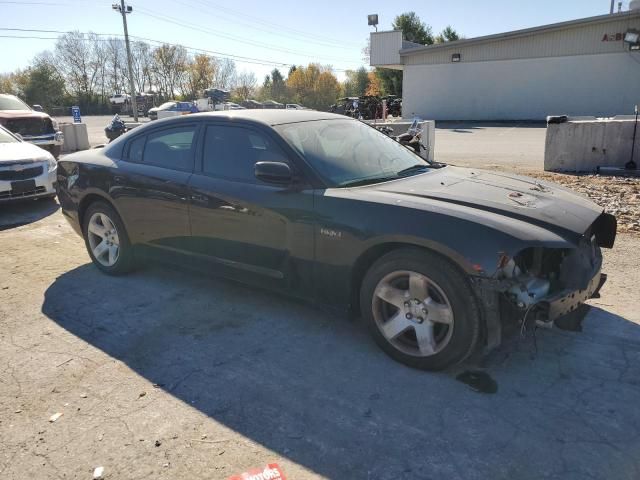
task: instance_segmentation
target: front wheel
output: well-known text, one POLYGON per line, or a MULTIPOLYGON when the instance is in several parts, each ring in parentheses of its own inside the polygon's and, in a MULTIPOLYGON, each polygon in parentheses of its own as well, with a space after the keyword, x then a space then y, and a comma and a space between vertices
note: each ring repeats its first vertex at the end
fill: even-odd
POLYGON ((87 250, 94 264, 103 272, 112 275, 117 275, 126 273, 134 267, 134 261, 132 247, 130 243, 123 223, 116 211, 109 205, 103 202, 95 202, 89 206, 84 217, 83 231, 87 250))
POLYGON ((464 274, 442 257, 419 249, 402 249, 387 254, 374 263, 365 276, 361 290, 361 311, 376 343, 392 358, 411 367, 426 370, 440 370, 461 362, 473 352, 478 342, 481 322, 476 298, 464 274))

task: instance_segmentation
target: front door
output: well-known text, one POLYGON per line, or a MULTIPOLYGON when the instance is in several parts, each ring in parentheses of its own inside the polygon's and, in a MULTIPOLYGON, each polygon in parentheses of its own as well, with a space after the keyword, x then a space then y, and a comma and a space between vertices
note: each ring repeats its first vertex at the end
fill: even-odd
POLYGON ((254 174, 254 164, 259 161, 277 161, 290 163, 279 138, 267 129, 248 126, 212 122, 204 126, 201 168, 196 170, 189 183, 193 250, 221 267, 223 273, 247 281, 288 288, 290 293, 303 295, 310 286, 310 274, 313 257, 313 190, 302 181, 283 186, 259 181, 254 174))

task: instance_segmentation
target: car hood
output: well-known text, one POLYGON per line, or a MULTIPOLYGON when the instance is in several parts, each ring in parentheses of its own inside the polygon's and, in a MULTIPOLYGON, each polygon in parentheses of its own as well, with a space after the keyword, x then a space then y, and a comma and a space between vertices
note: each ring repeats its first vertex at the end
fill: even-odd
POLYGON ((49 118, 49 115, 43 112, 39 112, 31 110, 0 110, 0 118, 4 119, 23 118, 49 118))
POLYGON ((14 143, 0 143, 0 167, 15 164, 20 164, 33 163, 45 161, 52 157, 50 153, 32 144, 25 142, 16 142, 14 143))
POLYGON ((441 169, 399 180, 363 187, 381 193, 408 198, 437 207, 438 203, 454 204, 478 211, 484 211, 530 223, 555 231, 567 230, 580 235, 584 234, 597 217, 602 213, 603 209, 584 197, 560 186, 528 177, 476 169, 448 166, 441 169))

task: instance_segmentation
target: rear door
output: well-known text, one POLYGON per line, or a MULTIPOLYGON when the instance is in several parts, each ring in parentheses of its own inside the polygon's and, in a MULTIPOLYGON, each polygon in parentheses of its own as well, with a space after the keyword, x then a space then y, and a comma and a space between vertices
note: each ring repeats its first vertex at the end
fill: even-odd
POLYGON ((184 250, 190 231, 188 205, 188 182, 194 168, 199 126, 194 122, 154 130, 147 134, 138 136, 129 141, 125 148, 126 161, 120 162, 114 178, 114 190, 112 194, 123 217, 134 242, 184 250))
POLYGON ((194 251, 219 265, 226 274, 249 282, 264 283, 272 287, 287 287, 291 293, 303 295, 310 286, 310 272, 313 256, 313 190, 302 178, 290 185, 269 184, 258 180, 254 174, 254 164, 259 161, 278 161, 288 163, 295 169, 283 141, 270 128, 210 121, 203 126, 203 145, 200 164, 190 181, 189 190, 191 205, 191 227, 194 251))

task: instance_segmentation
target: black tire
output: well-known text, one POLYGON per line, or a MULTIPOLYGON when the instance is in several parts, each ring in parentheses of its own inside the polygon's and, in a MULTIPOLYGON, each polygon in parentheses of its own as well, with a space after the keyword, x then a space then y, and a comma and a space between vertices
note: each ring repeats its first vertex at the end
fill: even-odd
POLYGON ((417 248, 405 248, 390 252, 379 259, 370 267, 363 280, 360 293, 360 303, 362 315, 376 343, 393 359, 413 368, 435 371, 443 369, 462 362, 474 352, 480 336, 481 326, 481 317, 477 298, 473 292, 468 279, 464 273, 444 258, 432 252, 417 248), (453 315, 453 322, 450 336, 442 350, 428 356, 411 355, 404 352, 385 337, 374 317, 374 295, 379 282, 396 272, 411 271, 425 276, 432 280, 446 295, 453 315))
POLYGON ((108 204, 102 201, 96 201, 89 206, 86 211, 83 218, 83 234, 87 250, 92 261, 97 268, 103 272, 110 275, 120 275, 128 273, 135 268, 135 259, 132 245, 131 245, 124 225, 118 213, 108 204), (90 220, 97 212, 106 215, 112 222, 116 228, 119 241, 119 250, 118 257, 114 264, 110 266, 105 265, 98 260, 95 256, 90 245, 88 229, 90 220))

